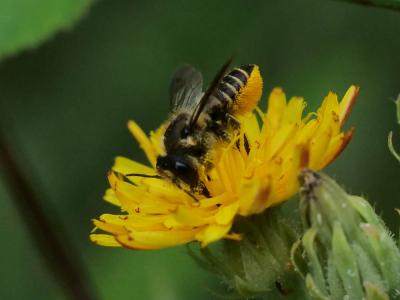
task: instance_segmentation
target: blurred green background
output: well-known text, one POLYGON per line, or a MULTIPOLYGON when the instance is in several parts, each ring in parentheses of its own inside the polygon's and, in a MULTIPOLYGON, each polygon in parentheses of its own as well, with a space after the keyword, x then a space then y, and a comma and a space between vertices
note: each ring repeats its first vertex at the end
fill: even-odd
MULTIPOLYGON (((80 21, 70 30, 57 34, 38 47, 11 55, 11 49, 0 63, 0 96, 1 124, 26 173, 51 211, 55 211, 68 236, 74 243, 95 284, 101 299, 213 299, 207 288, 218 285, 217 280, 198 268, 186 254, 186 247, 146 252, 97 247, 89 242, 88 234, 92 228, 90 220, 104 212, 117 212, 115 208, 102 202, 102 195, 107 186, 105 174, 118 154, 146 161, 126 127, 127 120, 134 119, 148 131, 158 126, 168 115, 168 87, 171 74, 178 64, 188 62, 200 69, 208 82, 225 60, 234 54, 235 64, 255 63, 260 65, 265 82, 264 100, 273 86, 282 86, 288 95, 303 95, 309 103, 308 109, 315 109, 330 89, 342 95, 352 83, 361 85, 361 93, 347 125, 358 128, 346 152, 326 170, 351 192, 366 196, 376 207, 393 231, 398 232, 399 218, 392 208, 399 207, 400 189, 400 166, 387 150, 387 133, 395 129, 395 142, 400 141, 400 128, 396 127, 394 106, 392 101, 400 91, 400 13, 327 0, 235 1, 102 1, 96 2, 80 21)), ((0 181, 1 210, 0 285, 0 299, 66 299, 61 290, 46 270, 22 222, 6 186, 0 181)), ((31 27, 28 37, 35 35, 35 23, 25 18, 24 13, 14 16, 7 10, 0 10, 0 27, 9 26, 8 35, 0 36, 0 41, 5 43, 19 34, 18 30, 10 25, 15 17, 31 27)), ((48 3, 41 8, 26 0, 41 13, 48 3)), ((40 17, 44 24, 50 24, 51 18, 40 17)), ((53 5, 54 11, 66 9, 62 6, 53 5)), ((0 4, 6 6, 12 1, 2 0, 0 4)), ((31 8, 20 4, 22 12, 31 8)))

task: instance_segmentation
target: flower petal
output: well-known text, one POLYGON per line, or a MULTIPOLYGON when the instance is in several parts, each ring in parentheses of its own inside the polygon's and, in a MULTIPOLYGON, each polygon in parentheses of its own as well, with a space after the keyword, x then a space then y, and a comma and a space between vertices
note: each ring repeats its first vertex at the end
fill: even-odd
POLYGON ((226 236, 229 231, 231 227, 231 224, 227 225, 209 225, 206 229, 199 232, 195 237, 197 240, 201 241, 201 247, 205 247, 211 243, 221 239, 226 236))
POLYGON ((139 174, 156 174, 155 170, 154 169, 142 164, 124 157, 119 156, 115 158, 115 162, 114 165, 112 169, 115 171, 125 175, 134 173, 139 174))
POLYGON ((354 105, 356 100, 359 93, 360 88, 358 86, 352 85, 347 91, 340 104, 340 125, 342 126, 346 120, 351 111, 351 110, 354 105))
POLYGON ((106 234, 90 234, 90 240, 96 244, 103 246, 114 247, 120 247, 123 246, 119 243, 117 241, 114 236, 106 234))
POLYGON ((156 160, 158 155, 156 147, 152 143, 151 141, 137 124, 137 123, 133 121, 129 121, 127 125, 128 125, 128 128, 138 142, 140 146, 143 150, 152 166, 155 167, 156 163, 156 160))

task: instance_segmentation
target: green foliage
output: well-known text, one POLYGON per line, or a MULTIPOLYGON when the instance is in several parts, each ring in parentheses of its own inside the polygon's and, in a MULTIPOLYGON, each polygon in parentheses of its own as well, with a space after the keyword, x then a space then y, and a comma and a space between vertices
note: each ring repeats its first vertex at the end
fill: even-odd
POLYGON ((23 49, 35 47, 59 31, 68 29, 86 13, 93 0, 2 0, 0 3, 0 10, 1 14, 0 23, 0 59, 15 53, 23 49))

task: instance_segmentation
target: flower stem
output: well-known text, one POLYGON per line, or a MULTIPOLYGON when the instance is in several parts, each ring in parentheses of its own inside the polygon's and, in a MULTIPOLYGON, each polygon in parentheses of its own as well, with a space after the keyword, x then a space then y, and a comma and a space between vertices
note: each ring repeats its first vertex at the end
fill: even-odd
POLYGON ((367 6, 372 6, 384 8, 394 10, 400 11, 400 1, 398 0, 335 0, 338 1, 343 1, 348 2, 355 3, 367 6))
POLYGON ((68 295, 70 299, 87 299, 85 300, 97 299, 91 286, 89 286, 87 277, 83 267, 79 262, 74 248, 64 232, 60 232, 61 228, 60 224, 56 224, 54 212, 52 212, 53 220, 51 220, 44 210, 37 195, 36 191, 24 175, 11 149, 7 143, 3 134, 0 128, 0 169, 12 195, 13 195, 17 209, 31 236, 34 243, 38 249, 46 266, 68 295), (54 231, 57 227, 57 233, 54 231), (62 242, 60 238, 62 235, 62 242))

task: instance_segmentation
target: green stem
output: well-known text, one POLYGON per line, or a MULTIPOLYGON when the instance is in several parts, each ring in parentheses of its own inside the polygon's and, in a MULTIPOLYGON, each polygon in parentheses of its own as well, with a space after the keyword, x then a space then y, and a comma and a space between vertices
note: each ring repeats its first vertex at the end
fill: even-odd
POLYGON ((354 3, 367 6, 372 6, 384 8, 394 10, 400 11, 400 1, 398 0, 335 0, 338 1, 354 3))
POLYGON ((40 202, 41 202, 35 190, 25 176, 4 137, 0 129, 0 169, 12 195, 15 203, 25 225, 49 270, 64 289, 71 299, 86 300, 92 300, 97 299, 92 288, 89 287, 87 278, 83 266, 79 264, 79 260, 73 245, 68 239, 59 224, 55 222, 58 218, 52 213, 53 219, 50 219, 48 214, 46 214, 40 202))

